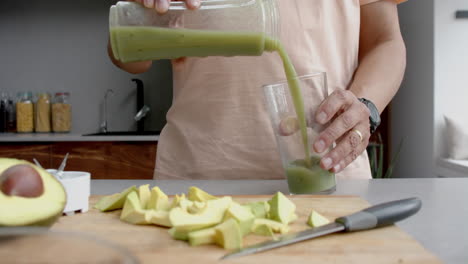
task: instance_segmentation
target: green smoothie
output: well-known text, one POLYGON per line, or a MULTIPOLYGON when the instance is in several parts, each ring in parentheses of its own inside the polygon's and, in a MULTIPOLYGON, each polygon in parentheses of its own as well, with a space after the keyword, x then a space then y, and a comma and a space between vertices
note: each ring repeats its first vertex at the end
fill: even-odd
POLYGON ((125 63, 128 62, 163 59, 173 59, 183 57, 227 56, 245 55, 246 56, 258 56, 263 53, 265 44, 265 35, 263 34, 248 32, 230 32, 201 30, 161 28, 155 27, 142 27, 129 26, 127 27, 115 27, 110 29, 112 47, 115 58, 125 63))
POLYGON ((310 166, 310 161, 308 157, 310 157, 309 142, 308 143, 307 127, 306 116, 305 115, 303 98, 301 92, 299 82, 297 78, 297 74, 293 65, 290 59, 282 45, 278 42, 267 38, 266 41, 266 47, 268 51, 274 51, 278 52, 283 62, 285 73, 287 78, 288 84, 293 102, 298 120, 304 147, 305 158, 305 162, 310 166), (273 49, 270 48, 273 47, 273 49))
POLYGON ((299 123, 304 149, 304 159, 288 166, 286 172, 291 189, 298 193, 309 193, 327 189, 334 185, 334 179, 329 172, 322 171, 316 163, 317 159, 310 160, 310 154, 303 100, 295 69, 283 47, 280 42, 267 37, 263 33, 247 32, 233 32, 171 28, 165 28, 137 26, 115 27, 110 30, 112 48, 115 58, 123 62, 127 62, 162 59, 172 59, 183 57, 228 56, 259 56, 265 51, 278 52, 282 60, 290 91, 299 123))
POLYGON ((336 184, 334 175, 330 172, 321 168, 319 164, 320 162, 320 157, 312 156, 310 159, 310 166, 308 166, 304 160, 297 160, 290 163, 285 169, 288 183, 288 188, 292 194, 308 194, 317 193, 325 191, 331 191, 336 184))
MULTIPOLYGON (((205 30, 199 30, 176 28, 168 28, 137 26, 126 26, 122 27, 114 27, 110 29, 112 49, 115 58, 123 62, 127 62, 162 59, 173 59, 181 57, 229 56, 236 56, 240 55, 249 56, 259 56, 265 51, 274 52, 278 52, 283 62, 285 72, 298 119, 300 126, 301 134, 304 146, 305 157, 309 157, 310 155, 306 126, 306 119, 304 111, 304 105, 297 76, 295 69, 283 47, 279 42, 267 37, 263 33, 249 32, 237 32, 205 30)), ((309 162, 307 158, 305 162, 309 162)))

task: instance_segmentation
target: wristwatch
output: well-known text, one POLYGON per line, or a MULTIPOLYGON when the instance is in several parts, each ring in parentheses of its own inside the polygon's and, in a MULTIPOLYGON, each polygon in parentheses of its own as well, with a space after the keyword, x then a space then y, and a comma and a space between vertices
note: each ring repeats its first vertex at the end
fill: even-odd
POLYGON ((381 121, 380 115, 378 110, 376 106, 370 100, 363 98, 358 98, 358 100, 364 104, 370 111, 369 122, 370 120, 370 131, 372 135, 376 130, 379 125, 380 125, 381 121))

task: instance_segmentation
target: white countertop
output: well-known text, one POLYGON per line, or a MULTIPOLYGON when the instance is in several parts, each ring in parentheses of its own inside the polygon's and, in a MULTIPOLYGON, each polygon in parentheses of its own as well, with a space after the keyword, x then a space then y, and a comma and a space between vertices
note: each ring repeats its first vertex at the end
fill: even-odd
POLYGON ((68 133, 0 133, 0 143, 15 142, 60 142, 83 141, 159 141, 159 135, 151 135, 111 136, 83 136, 82 134, 68 133))

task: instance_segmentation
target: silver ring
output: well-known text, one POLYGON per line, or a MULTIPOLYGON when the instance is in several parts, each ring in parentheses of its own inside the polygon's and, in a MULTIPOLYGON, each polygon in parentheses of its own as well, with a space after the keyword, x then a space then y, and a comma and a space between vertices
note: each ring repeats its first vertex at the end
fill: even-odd
POLYGON ((362 133, 360 131, 356 129, 352 129, 351 131, 356 133, 359 137, 360 138, 360 142, 362 142, 364 138, 363 137, 362 133))

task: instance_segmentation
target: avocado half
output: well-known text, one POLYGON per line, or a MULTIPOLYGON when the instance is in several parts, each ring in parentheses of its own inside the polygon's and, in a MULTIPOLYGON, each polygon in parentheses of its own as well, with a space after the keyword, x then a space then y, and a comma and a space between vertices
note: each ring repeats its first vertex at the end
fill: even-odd
POLYGON ((52 175, 43 169, 25 160, 12 159, 8 158, 0 158, 0 176, 6 170, 13 166, 22 164, 29 165, 38 172, 42 180, 43 188, 42 194, 36 197, 25 197, 13 195, 7 195, 0 190, 0 226, 50 226, 61 216, 66 204, 66 193, 61 183, 52 175))

